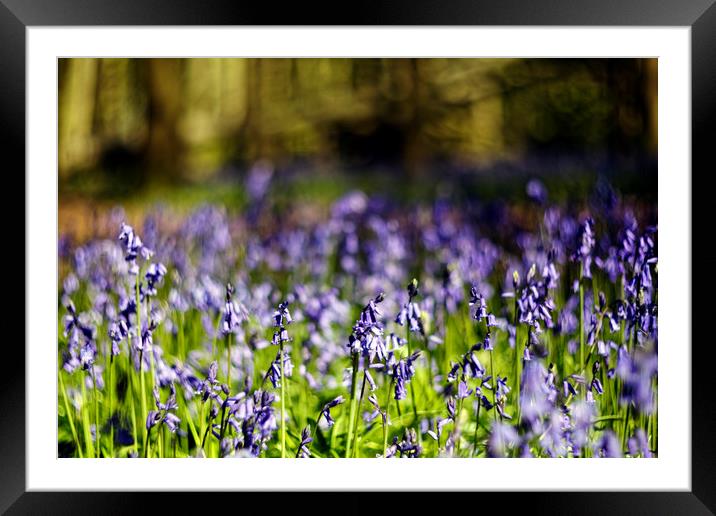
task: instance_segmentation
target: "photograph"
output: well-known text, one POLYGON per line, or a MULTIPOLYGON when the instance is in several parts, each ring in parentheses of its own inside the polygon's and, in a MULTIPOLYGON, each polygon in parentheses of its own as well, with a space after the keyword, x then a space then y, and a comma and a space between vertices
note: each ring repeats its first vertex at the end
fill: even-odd
POLYGON ((658 458, 658 147, 658 58, 271 57, 61 57, 57 59, 57 258, 57 318, 50 316, 50 334, 57 323, 56 374, 57 405, 41 407, 57 421, 57 458, 293 458, 297 459, 502 458, 658 458))

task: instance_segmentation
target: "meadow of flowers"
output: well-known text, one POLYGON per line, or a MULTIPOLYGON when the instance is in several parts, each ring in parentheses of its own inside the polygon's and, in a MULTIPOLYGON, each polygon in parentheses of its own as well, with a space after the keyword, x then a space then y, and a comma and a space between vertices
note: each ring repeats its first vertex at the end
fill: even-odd
POLYGON ((472 457, 654 457, 657 452, 657 318, 658 284, 656 207, 625 200, 612 192, 598 192, 590 201, 550 203, 544 185, 534 180, 527 185, 528 200, 520 203, 439 200, 407 203, 351 191, 317 214, 296 203, 274 204, 267 193, 268 179, 258 175, 249 183, 249 204, 235 213, 220 205, 205 205, 183 215, 164 209, 149 210, 143 220, 128 220, 121 208, 104 214, 103 225, 90 240, 74 243, 60 234, 58 306, 58 453, 60 457, 216 457, 365 458, 472 457))

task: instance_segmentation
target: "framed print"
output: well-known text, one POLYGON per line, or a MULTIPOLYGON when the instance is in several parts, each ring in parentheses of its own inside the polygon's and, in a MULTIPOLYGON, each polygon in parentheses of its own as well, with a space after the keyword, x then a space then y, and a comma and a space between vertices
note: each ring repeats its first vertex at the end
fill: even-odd
POLYGON ((692 269, 706 282, 709 266, 691 261, 693 227, 709 218, 692 216, 692 180, 704 176, 713 129, 715 8, 708 1, 656 8, 637 1, 606 7, 590 3, 525 8, 522 4, 375 6, 349 20, 330 14, 216 6, 53 3, 38 2, 2 6, 3 116, 8 153, 26 173, 25 348, 7 346, 14 366, 5 374, 2 507, 14 513, 138 508, 147 501, 133 490, 173 492, 159 503, 179 508, 189 491, 291 491, 311 505, 315 490, 329 506, 360 502, 364 491, 405 491, 411 506, 433 491, 477 491, 497 499, 515 490, 514 501, 568 513, 627 512, 709 514, 715 510, 708 339, 697 339, 692 324, 709 304, 692 300, 692 269))

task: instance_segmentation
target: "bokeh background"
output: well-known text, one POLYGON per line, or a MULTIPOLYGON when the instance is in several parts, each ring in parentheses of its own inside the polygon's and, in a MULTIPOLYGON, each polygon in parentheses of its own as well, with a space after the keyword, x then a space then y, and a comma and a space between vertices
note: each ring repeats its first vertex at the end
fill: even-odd
POLYGON ((520 199, 530 178, 540 178, 553 197, 579 198, 604 181, 620 192, 649 203, 656 203, 657 99, 657 61, 653 59, 208 59, 73 59, 59 59, 59 176, 60 232, 82 236, 97 211, 119 204, 134 213, 156 203, 188 208, 200 202, 219 202, 230 208, 241 209, 250 172, 258 167, 270 170, 275 194, 320 203, 355 188, 408 200, 448 193, 486 198, 520 199))

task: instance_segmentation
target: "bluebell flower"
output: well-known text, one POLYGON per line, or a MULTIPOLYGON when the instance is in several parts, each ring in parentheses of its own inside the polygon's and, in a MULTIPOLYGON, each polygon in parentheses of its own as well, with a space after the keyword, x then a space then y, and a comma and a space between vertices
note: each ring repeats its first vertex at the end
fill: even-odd
POLYGON ((254 457, 258 457, 265 448, 273 433, 278 427, 273 404, 276 397, 268 391, 256 390, 249 399, 243 398, 236 404, 236 410, 232 407, 232 415, 240 420, 240 424, 234 423, 241 428, 242 437, 236 444, 247 451, 254 457))
POLYGON ((447 376, 447 379, 449 382, 453 382, 457 379, 458 375, 459 370, 460 372, 461 364, 459 363, 453 363, 449 372, 447 376))
POLYGON ((552 392, 553 384, 551 383, 553 378, 539 361, 526 362, 522 375, 520 384, 521 390, 519 401, 521 418, 531 429, 534 433, 541 433, 542 424, 543 420, 549 417, 554 408, 552 392))
POLYGON ((331 418, 330 410, 336 406, 343 403, 345 401, 343 396, 338 396, 324 405, 318 418, 317 423, 322 415, 324 417, 329 427, 333 425, 335 421, 331 418))
POLYGON ((63 282, 63 286, 64 294, 68 296, 74 293, 78 290, 80 285, 77 276, 72 272, 68 273, 63 282))
POLYGON ((625 346, 621 346, 618 351, 617 357, 616 374, 622 379, 623 384, 620 402, 624 405, 633 404, 638 413, 648 415, 654 413, 656 406, 655 394, 652 388, 652 379, 656 376, 658 359, 656 353, 637 352, 632 359, 625 346))
POLYGON ((277 309, 274 313, 273 317, 274 319, 274 327, 283 327, 287 325, 292 323, 292 318, 289 309, 289 301, 284 301, 279 304, 277 309))
POLYGON ((651 458, 653 455, 650 449, 646 433, 643 428, 638 428, 633 436, 628 439, 628 446, 629 454, 633 457, 640 455, 645 458, 651 458))
POLYGON ((460 399, 464 399, 469 397, 473 391, 471 391, 473 390, 468 388, 466 382, 462 381, 458 384, 457 398, 460 399))
POLYGON ((539 438, 539 442, 541 446, 550 457, 566 457, 569 451, 569 444, 566 437, 566 433, 568 432, 570 423, 569 418, 561 409, 555 409, 549 412, 544 422, 545 430, 539 438))
POLYGON ((86 340, 94 340, 94 328, 82 321, 82 318, 75 308, 74 304, 71 299, 67 298, 65 303, 65 307, 68 313, 64 319, 64 336, 68 337, 76 343, 79 341, 79 337, 81 336, 86 340))
POLYGON ((596 416, 596 409, 594 404, 582 399, 575 399, 569 409, 569 413, 571 425, 566 433, 567 439, 572 449, 574 456, 578 456, 582 455, 584 449, 589 443, 588 437, 594 421, 593 421, 596 416))
POLYGON ((311 436, 310 427, 308 426, 302 430, 301 437, 298 449, 296 454, 296 458, 308 458, 312 455, 308 446, 313 440, 311 436))
POLYGON ((485 375, 486 369, 480 362, 477 357, 475 353, 471 350, 466 353, 463 357, 462 367, 465 375, 470 378, 481 378, 485 375))
POLYGON ((377 357, 384 360, 387 356, 387 349, 383 335, 384 331, 380 318, 380 312, 376 306, 384 300, 384 294, 380 293, 367 304, 362 310, 358 320, 353 327, 352 333, 347 346, 351 354, 360 354, 368 359, 369 364, 377 357))
POLYGON ((519 444, 519 436, 514 427, 506 423, 495 421, 492 425, 490 434, 488 438, 487 450, 489 457, 506 457, 511 449, 516 448, 519 444))
POLYGON ((117 356, 120 352, 119 343, 127 337, 129 333, 129 330, 127 324, 124 319, 119 319, 111 324, 108 332, 112 345, 111 352, 112 356, 117 356))
POLYGON ((526 192, 529 198, 530 198, 539 204, 545 204, 547 200, 547 189, 541 181, 537 179, 531 179, 526 186, 526 192))
POLYGON ((581 263, 581 271, 584 278, 592 278, 591 267, 593 256, 593 250, 595 246, 594 226, 594 222, 592 218, 588 216, 581 227, 577 249, 572 256, 573 261, 581 263))
POLYGON ((375 391, 377 388, 377 386, 368 369, 366 369, 364 373, 367 381, 369 385, 371 392, 375 391))
MULTIPOLYGON (((274 360, 270 365, 266 375, 270 380, 274 388, 280 387, 282 378, 281 375, 281 353, 279 350, 274 360)), ((290 355, 287 350, 284 350, 283 357, 283 369, 285 377, 292 377, 293 365, 290 355)))
POLYGON ((394 321, 401 326, 405 326, 407 324, 410 332, 424 334, 424 328, 422 318, 422 313, 418 304, 412 300, 418 295, 418 285, 417 280, 413 279, 409 284, 407 288, 409 297, 408 302, 402 306, 394 321))
POLYGON ((139 272, 139 267, 136 261, 139 256, 146 260, 150 259, 153 255, 153 251, 143 245, 141 238, 135 233, 132 227, 122 222, 120 229, 120 233, 118 239, 124 244, 125 250, 125 259, 129 266, 129 270, 130 274, 137 275, 139 272))
POLYGON ((135 348, 139 351, 149 352, 152 350, 153 342, 153 331, 157 328, 157 324, 155 320, 151 320, 147 323, 143 323, 142 326, 141 334, 135 338, 135 348))
POLYGON ((394 398, 399 401, 405 399, 407 395, 406 384, 405 380, 399 376, 395 382, 395 388, 394 392, 395 392, 394 398))
POLYGON ((474 307, 474 311, 472 315, 472 318, 479 322, 488 316, 487 308, 485 298, 478 292, 477 287, 473 285, 470 291, 470 295, 469 306, 474 307))
POLYGON ((387 412, 384 410, 382 410, 375 394, 371 394, 368 398, 368 402, 369 401, 373 407, 373 411, 370 413, 368 413, 364 419, 368 422, 373 421, 379 414, 382 419, 383 425, 389 425, 389 418, 387 412))
POLYGON ((217 380, 218 365, 216 361, 215 361, 210 364, 207 379, 202 383, 198 393, 202 398, 202 402, 206 402, 210 397, 218 402, 219 398, 218 393, 222 388, 217 380))
POLYGON ((224 307, 222 316, 221 333, 224 337, 225 336, 235 333, 238 329, 241 322, 247 318, 245 309, 232 300, 232 296, 234 292, 234 288, 231 283, 227 283, 224 307))
POLYGON ((418 458, 422 452, 422 448, 418 443, 417 432, 411 428, 406 428, 402 440, 399 442, 397 437, 394 438, 393 443, 386 454, 386 458, 394 457, 399 453, 401 458, 418 458))
POLYGON ((161 283, 162 279, 166 275, 167 271, 166 267, 162 263, 154 263, 154 262, 149 265, 145 274, 145 278, 147 283, 147 287, 146 294, 152 296, 156 296, 157 292, 156 290, 156 286, 161 283))
POLYGON ((86 342, 82 347, 80 351, 80 364, 83 370, 89 370, 95 361, 96 353, 96 348, 92 342, 86 342))
POLYGON ((594 448, 594 453, 596 457, 611 458, 620 458, 624 456, 618 439, 614 433, 610 430, 606 430, 594 448))
POLYGON ((415 368, 414 363, 420 355, 421 351, 416 351, 411 355, 398 361, 393 367, 392 376, 395 381, 395 400, 401 400, 406 398, 406 383, 410 382, 415 373, 415 368))
POLYGON ((181 419, 174 413, 178 408, 176 401, 176 392, 173 384, 170 384, 170 393, 166 402, 161 402, 158 389, 154 387, 153 394, 157 411, 149 411, 146 423, 147 431, 159 424, 163 424, 173 433, 177 432, 181 419))

